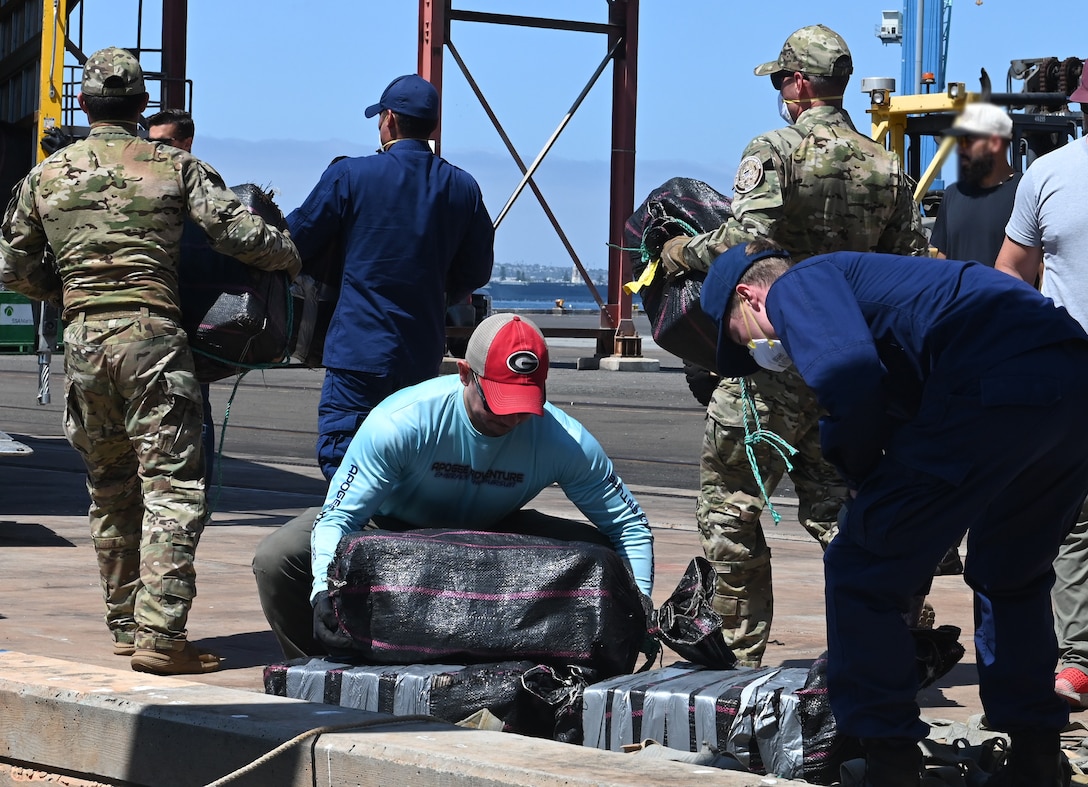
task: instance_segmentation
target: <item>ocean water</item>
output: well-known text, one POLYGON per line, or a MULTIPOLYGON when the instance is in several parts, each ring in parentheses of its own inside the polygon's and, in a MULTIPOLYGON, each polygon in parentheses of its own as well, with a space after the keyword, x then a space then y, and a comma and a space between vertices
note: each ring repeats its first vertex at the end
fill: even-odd
MULTIPOLYGON (((492 300, 492 307, 493 311, 523 311, 527 312, 540 311, 550 311, 556 309, 555 300, 492 300)), ((590 311, 596 312, 600 309, 594 300, 576 301, 569 301, 564 298, 563 311, 590 311)))
MULTIPOLYGON (((556 308, 556 301, 562 299, 564 311, 584 311, 599 312, 599 307, 587 285, 579 283, 551 282, 492 282, 481 291, 490 294, 492 301, 492 309, 506 311, 549 311, 556 308)), ((607 300, 607 284, 594 284, 603 300, 607 300)), ((636 306, 641 307, 641 300, 636 295, 634 302, 636 306)))

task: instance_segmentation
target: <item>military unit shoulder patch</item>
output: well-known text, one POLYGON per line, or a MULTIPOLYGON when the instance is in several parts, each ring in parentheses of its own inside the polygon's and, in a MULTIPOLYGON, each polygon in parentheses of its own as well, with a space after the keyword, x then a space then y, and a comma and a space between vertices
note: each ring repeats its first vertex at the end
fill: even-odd
POLYGON ((764 177, 764 170, 761 160, 754 156, 748 156, 741 161, 736 174, 734 184, 734 190, 736 194, 744 194, 752 190, 762 182, 764 177))

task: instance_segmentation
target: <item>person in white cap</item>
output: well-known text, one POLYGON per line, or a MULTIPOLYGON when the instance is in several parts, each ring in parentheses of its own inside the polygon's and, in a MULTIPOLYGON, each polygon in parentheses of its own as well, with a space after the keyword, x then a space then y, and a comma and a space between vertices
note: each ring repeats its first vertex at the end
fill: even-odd
MULTIPOLYGON (((1084 219, 1084 205, 1088 203, 1088 139, 1082 136, 1035 160, 1026 171, 1017 188, 1013 211, 1005 230, 1006 237, 996 263, 996 268, 1033 284, 1041 277, 1041 291, 1069 312, 1083 326, 1088 328, 1088 226, 1084 219)), ((1088 708, 1088 506, 1084 506, 1054 565, 1056 577, 1052 595, 1062 670, 1057 674, 1055 689, 1076 708, 1088 708)), ((1088 101, 1088 68, 1083 69, 1078 87, 1069 97, 1070 102, 1080 102, 1082 114, 1088 101)))
MULTIPOLYGON (((1004 229, 1012 208, 1020 173, 1015 172, 1009 162, 1009 149, 1013 128, 1012 120, 1002 108, 986 102, 976 102, 966 106, 946 134, 957 139, 958 176, 956 181, 945 189, 932 231, 930 245, 937 250, 937 258, 980 262, 993 267, 1005 237, 1004 229)), ((938 566, 937 574, 962 574, 963 568, 958 544, 948 551, 938 566)))
POLYGON ((958 176, 956 182, 946 187, 931 238, 931 245, 937 249, 939 258, 980 262, 993 267, 1004 240, 1004 229, 1012 210, 1017 185, 1020 178, 1009 162, 1009 148, 1013 130, 1012 120, 1002 108, 986 102, 978 102, 967 105, 946 134, 957 138, 958 176))
POLYGON ((548 370, 548 349, 541 331, 529 320, 505 312, 485 319, 473 332, 457 375, 446 375, 400 390, 378 404, 356 433, 331 484, 323 509, 311 527, 297 518, 281 527, 259 545, 253 564, 263 610, 287 658, 320 654, 321 648, 313 639, 313 607, 327 591, 326 570, 343 535, 370 527, 397 529, 469 526, 473 529, 523 533, 612 546, 631 568, 637 587, 650 596, 653 580, 653 540, 646 515, 618 475, 601 446, 583 425, 546 401, 545 387, 548 370), (541 490, 556 483, 595 527, 523 509, 541 490))

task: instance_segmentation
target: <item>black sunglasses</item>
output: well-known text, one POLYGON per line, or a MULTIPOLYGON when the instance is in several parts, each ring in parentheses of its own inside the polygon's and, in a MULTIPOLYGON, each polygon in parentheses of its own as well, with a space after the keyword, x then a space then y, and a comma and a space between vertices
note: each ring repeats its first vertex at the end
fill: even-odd
MULTIPOLYGON (((781 90, 782 87, 786 79, 791 77, 795 74, 800 72, 782 70, 784 71, 778 71, 771 75, 772 86, 777 90, 781 90)), ((802 72, 802 77, 807 79, 803 73, 802 72)))
POLYGON ((495 415, 488 404, 477 373, 473 372, 473 378, 484 408, 487 413, 495 415))

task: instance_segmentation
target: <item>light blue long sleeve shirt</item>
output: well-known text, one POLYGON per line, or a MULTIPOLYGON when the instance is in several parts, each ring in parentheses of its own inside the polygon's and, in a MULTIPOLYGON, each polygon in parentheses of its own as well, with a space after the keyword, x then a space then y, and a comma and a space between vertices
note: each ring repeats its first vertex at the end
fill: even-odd
POLYGON ((343 535, 362 529, 374 515, 390 516, 421 528, 436 527, 487 528, 522 507, 550 484, 558 484, 574 505, 611 540, 618 554, 627 562, 642 593, 651 594, 653 579, 653 540, 646 515, 614 470, 613 464, 595 438, 577 421, 548 403, 543 416, 530 418, 499 438, 483 435, 471 425, 463 398, 464 387, 457 375, 445 375, 399 391, 377 405, 356 433, 334 478, 311 536, 314 582, 312 596, 327 589, 327 568, 343 535))

